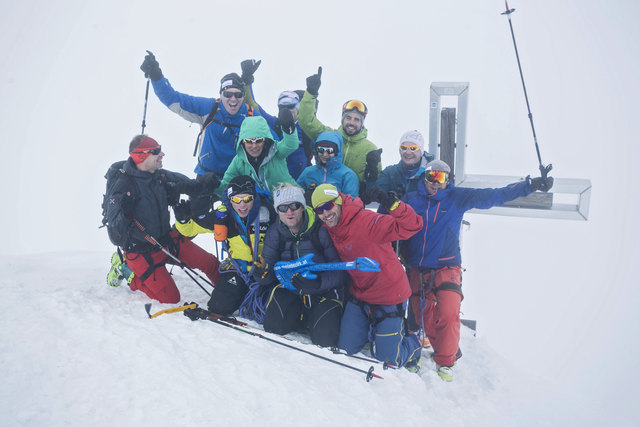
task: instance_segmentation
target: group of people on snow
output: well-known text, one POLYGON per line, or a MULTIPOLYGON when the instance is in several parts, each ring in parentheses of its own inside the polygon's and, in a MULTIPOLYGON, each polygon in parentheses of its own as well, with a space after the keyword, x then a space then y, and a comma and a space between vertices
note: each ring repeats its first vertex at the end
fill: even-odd
POLYGON ((248 60, 241 62, 242 74, 230 73, 221 78, 219 98, 196 97, 177 92, 164 76, 154 55, 149 52, 141 67, 159 99, 173 112, 202 127, 196 142, 196 179, 162 169, 163 150, 154 138, 138 134, 130 143, 128 160, 112 165, 118 171, 105 199, 109 236, 124 252, 113 256, 107 283, 115 287, 125 278, 132 290, 138 290, 163 303, 179 303, 180 293, 164 265, 180 263, 203 272, 214 286, 207 308, 224 316, 238 312, 263 324, 265 331, 280 334, 306 330, 314 344, 342 349, 352 355, 369 344, 372 355, 385 363, 419 371, 425 334, 433 348, 437 372, 446 381, 452 381, 452 368, 462 353, 459 347, 462 292, 459 232, 464 212, 474 208, 487 209, 539 190, 548 191, 554 182, 551 177, 529 178, 500 189, 469 189, 454 186, 449 165, 425 152, 422 134, 412 129, 400 137, 398 164, 381 169, 381 150, 369 140, 364 122, 368 111, 363 101, 349 100, 342 106, 342 120, 337 130, 324 125, 316 116, 322 68, 306 79, 306 91, 286 90, 279 95, 277 115, 271 115, 254 99, 254 74, 262 61, 248 60), (282 283, 274 268, 277 262, 296 260, 311 254, 315 264, 349 262, 364 256, 377 262, 380 272, 335 269, 293 275, 290 283, 282 283), (191 239, 200 233, 212 233, 229 255, 222 261, 195 244, 191 239), (370 201, 379 203, 378 213, 364 207, 370 201), (171 226, 169 206, 174 209, 175 225, 171 226), (405 315, 413 316, 411 332, 405 315))

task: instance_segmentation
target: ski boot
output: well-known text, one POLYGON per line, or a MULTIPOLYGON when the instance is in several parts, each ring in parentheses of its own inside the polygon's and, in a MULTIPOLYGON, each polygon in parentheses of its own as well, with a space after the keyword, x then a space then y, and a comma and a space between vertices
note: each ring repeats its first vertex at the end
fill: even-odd
POLYGON ((436 363, 436 370, 439 377, 444 381, 448 382, 452 382, 453 380, 453 367, 456 363, 454 361, 454 365, 450 367, 444 366, 440 366, 440 365, 436 363))
MULTIPOLYGON (((447 382, 453 382, 453 376, 454 372, 452 368, 457 365, 457 361, 462 355, 462 351, 458 348, 456 355, 456 359, 452 366, 442 366, 434 362, 436 366, 436 370, 439 377, 443 380, 447 382)), ((433 360, 434 355, 432 355, 433 360)))
POLYGON ((129 285, 133 279, 134 275, 133 271, 121 260, 120 256, 117 252, 112 255, 111 260, 111 268, 107 276, 107 285, 114 287, 118 287, 122 280, 126 279, 129 285))
POLYGON ((418 374, 422 366, 422 358, 420 357, 415 361, 405 364, 405 368, 409 371, 418 374))

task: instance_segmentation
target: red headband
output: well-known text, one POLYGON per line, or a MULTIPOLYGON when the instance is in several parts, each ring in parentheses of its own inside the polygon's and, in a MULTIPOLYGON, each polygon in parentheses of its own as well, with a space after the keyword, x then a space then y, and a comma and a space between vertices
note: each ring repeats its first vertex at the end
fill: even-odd
POLYGON ((150 156, 150 153, 143 153, 143 151, 152 150, 160 145, 152 138, 147 136, 133 149, 130 153, 130 155, 133 160, 135 164, 139 164, 143 162, 146 158, 150 156))

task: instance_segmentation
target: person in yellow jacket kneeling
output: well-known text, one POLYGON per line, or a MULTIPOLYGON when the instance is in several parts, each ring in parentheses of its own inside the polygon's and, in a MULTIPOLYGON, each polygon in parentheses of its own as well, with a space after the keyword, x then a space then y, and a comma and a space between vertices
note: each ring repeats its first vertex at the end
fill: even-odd
MULTIPOLYGON (((183 235, 191 237, 201 233, 213 232, 216 240, 224 243, 230 257, 223 261, 220 267, 221 274, 208 304, 209 310, 224 315, 230 315, 239 309, 249 290, 249 282, 252 268, 262 251, 264 236, 268 227, 276 218, 274 209, 264 196, 256 191, 255 183, 248 175, 241 175, 232 179, 222 193, 222 203, 218 208, 199 215, 203 211, 194 205, 184 209, 183 213, 176 212, 176 227, 183 235)), ((255 318, 254 313, 240 313, 247 317, 255 318)))

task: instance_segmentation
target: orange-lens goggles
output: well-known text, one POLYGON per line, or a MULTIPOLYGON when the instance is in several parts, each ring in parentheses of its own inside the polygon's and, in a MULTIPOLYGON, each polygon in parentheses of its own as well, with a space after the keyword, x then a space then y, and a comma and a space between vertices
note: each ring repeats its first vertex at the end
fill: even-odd
POLYGON ((368 112, 368 110, 366 106, 362 101, 356 100, 348 100, 343 106, 343 112, 354 110, 356 110, 362 114, 366 116, 368 112))
POLYGON ((243 140, 244 143, 247 144, 260 144, 264 143, 265 139, 266 138, 260 137, 257 137, 253 138, 248 138, 243 140))
POLYGON ((427 171, 426 173, 425 180, 431 183, 445 183, 448 179, 449 174, 447 172, 441 171, 427 171))
POLYGON ((420 150, 421 147, 417 145, 412 145, 408 146, 402 145, 400 147, 400 151, 405 151, 409 150, 413 152, 420 150))
POLYGON ((244 197, 232 196, 230 199, 233 203, 240 204, 241 202, 248 203, 254 200, 254 196, 252 195, 248 195, 244 197))

